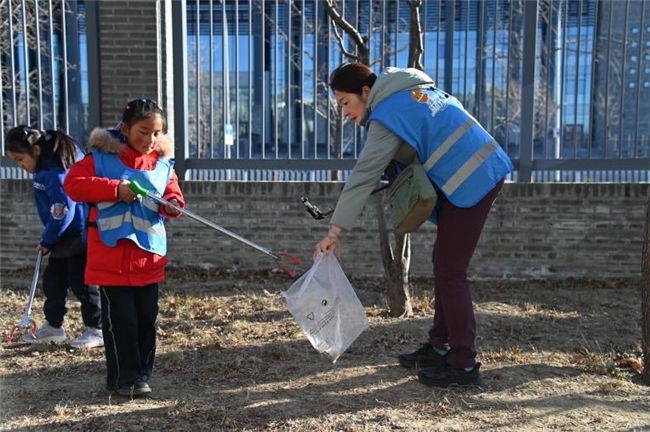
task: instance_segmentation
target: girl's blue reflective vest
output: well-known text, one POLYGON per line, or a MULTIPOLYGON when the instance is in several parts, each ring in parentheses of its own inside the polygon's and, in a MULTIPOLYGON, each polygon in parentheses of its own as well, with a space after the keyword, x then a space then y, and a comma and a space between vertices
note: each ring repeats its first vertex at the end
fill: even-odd
POLYGON ((431 87, 397 92, 386 98, 371 112, 369 119, 378 121, 414 148, 428 176, 442 193, 457 207, 467 208, 475 205, 501 180, 515 168, 507 155, 488 132, 466 111, 458 100, 438 89, 431 87))
MULTIPOLYGON (((130 239, 142 249, 160 255, 166 255, 167 250, 166 233, 162 216, 159 211, 160 204, 146 197, 129 204, 122 201, 97 203, 96 207, 98 214, 97 225, 101 239, 108 247, 114 247, 119 239, 130 239)), ((137 182, 146 189, 158 195, 162 196, 171 177, 174 163, 171 159, 159 158, 154 170, 139 170, 128 167, 121 162, 117 154, 100 152, 92 152, 97 176, 113 179, 124 179, 137 182)))

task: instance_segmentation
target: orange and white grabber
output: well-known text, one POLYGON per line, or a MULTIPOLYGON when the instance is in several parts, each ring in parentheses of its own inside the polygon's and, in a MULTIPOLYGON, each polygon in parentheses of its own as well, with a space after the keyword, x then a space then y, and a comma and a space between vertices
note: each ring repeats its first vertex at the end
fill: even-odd
POLYGON ((168 205, 183 214, 240 242, 274 259, 278 268, 282 270, 292 278, 296 278, 296 272, 292 270, 280 262, 283 258, 287 258, 294 264, 298 264, 302 261, 300 259, 292 256, 285 252, 274 252, 232 232, 192 212, 182 208, 167 200, 157 195, 138 184, 137 181, 130 181, 129 186, 133 192, 141 198, 145 197, 161 204, 168 205))
POLYGON ((43 255, 42 251, 38 251, 37 259, 31 284, 28 302, 24 312, 24 316, 20 322, 15 325, 7 341, 7 345, 10 345, 16 332, 19 327, 23 327, 32 326, 32 336, 36 338, 37 323, 31 317, 31 311, 36 289, 43 255))

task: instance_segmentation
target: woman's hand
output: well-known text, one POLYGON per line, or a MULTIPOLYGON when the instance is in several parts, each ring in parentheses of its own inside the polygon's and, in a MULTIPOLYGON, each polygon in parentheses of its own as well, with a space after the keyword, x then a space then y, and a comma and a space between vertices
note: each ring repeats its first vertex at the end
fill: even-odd
POLYGON ((336 225, 332 225, 326 236, 316 245, 315 251, 313 256, 314 262, 320 253, 329 254, 335 251, 338 259, 340 260, 341 249, 340 244, 340 236, 343 230, 342 228, 336 225))

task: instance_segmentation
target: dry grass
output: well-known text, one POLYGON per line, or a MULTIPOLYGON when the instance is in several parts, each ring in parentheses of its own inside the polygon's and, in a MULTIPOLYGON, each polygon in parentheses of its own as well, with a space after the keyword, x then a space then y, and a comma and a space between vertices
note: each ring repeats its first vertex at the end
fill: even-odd
MULTIPOLYGON (((650 428, 650 391, 640 383, 640 280, 597 281, 587 280, 544 281, 474 281, 478 329, 478 345, 485 386, 479 389, 434 389, 421 385, 413 373, 397 366, 396 354, 416 348, 422 341, 430 322, 433 294, 427 280, 414 280, 415 318, 401 319, 387 317, 379 278, 351 278, 372 324, 334 365, 316 353, 290 315, 280 291, 288 288, 291 282, 276 273, 172 270, 160 296, 159 343, 155 374, 152 378, 153 398, 143 399, 110 398, 104 389, 104 362, 102 349, 75 351, 64 345, 30 346, 18 342, 0 347, 1 398, 0 430, 61 431, 319 431, 550 430, 640 430, 650 428)), ((1 273, 0 334, 4 342, 15 323, 22 317, 30 276, 27 270, 1 273)), ((78 303, 72 300, 65 327, 72 338, 82 332, 78 303)), ((42 322, 42 298, 38 293, 32 317, 42 322)))

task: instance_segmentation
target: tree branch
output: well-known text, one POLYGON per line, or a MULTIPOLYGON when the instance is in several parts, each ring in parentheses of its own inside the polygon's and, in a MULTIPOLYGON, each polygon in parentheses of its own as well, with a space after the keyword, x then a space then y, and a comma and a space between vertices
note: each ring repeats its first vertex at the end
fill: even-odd
POLYGON ((369 54, 368 41, 366 37, 361 35, 358 30, 338 13, 334 0, 323 0, 324 7, 328 15, 332 19, 335 33, 342 51, 346 57, 353 59, 367 65, 369 64, 369 54), (349 36, 353 39, 358 51, 358 55, 354 55, 346 50, 343 44, 343 39, 336 29, 339 27, 349 36))

